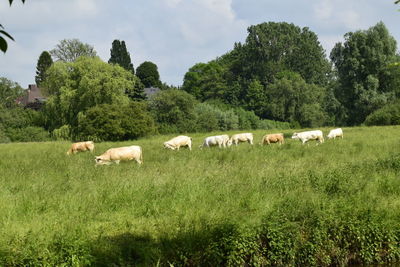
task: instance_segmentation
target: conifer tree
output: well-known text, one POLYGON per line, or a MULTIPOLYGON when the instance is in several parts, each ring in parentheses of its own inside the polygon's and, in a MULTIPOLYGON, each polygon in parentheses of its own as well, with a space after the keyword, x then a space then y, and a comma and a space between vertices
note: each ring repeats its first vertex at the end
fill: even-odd
POLYGON ((134 68, 132 62, 131 64, 131 60, 129 52, 128 52, 124 41, 117 40, 113 40, 112 47, 110 51, 111 52, 111 56, 108 62, 109 63, 117 64, 134 74, 134 68))
POLYGON ((37 63, 36 72, 35 81, 38 87, 46 78, 46 71, 53 63, 53 61, 49 52, 45 51, 43 51, 40 56, 37 63))

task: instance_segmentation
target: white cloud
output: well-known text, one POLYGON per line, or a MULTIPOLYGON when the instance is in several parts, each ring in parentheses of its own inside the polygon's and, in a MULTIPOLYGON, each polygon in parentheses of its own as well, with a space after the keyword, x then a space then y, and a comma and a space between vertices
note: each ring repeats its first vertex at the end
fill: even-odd
POLYGON ((321 1, 315 5, 314 6, 314 13, 317 19, 324 20, 330 19, 331 18, 333 13, 333 9, 332 2, 328 0, 324 0, 322 1, 321 1))
POLYGON ((77 38, 93 46, 104 61, 109 60, 111 44, 114 39, 125 40, 135 67, 144 61, 151 61, 158 65, 162 80, 170 84, 179 85, 182 81, 184 73, 196 63, 209 61, 231 50, 235 42, 243 41, 247 34, 246 29, 249 25, 269 21, 286 21, 302 27, 307 27, 318 34, 321 43, 329 54, 332 47, 346 32, 361 29, 366 29, 381 20, 388 26, 390 32, 400 41, 400 29, 398 25, 399 14, 392 2, 365 0, 361 3, 355 0, 299 0, 295 2, 287 0, 163 0, 159 1, 137 0, 121 0, 117 1, 101 0, 70 0, 64 1, 44 0, 26 1, 26 4, 16 0, 10 8, 7 1, 0 1, 0 21, 17 41, 9 43, 9 51, 4 55, 0 55, 0 73, 24 86, 34 81, 37 59, 42 51, 53 49, 61 39, 77 38))

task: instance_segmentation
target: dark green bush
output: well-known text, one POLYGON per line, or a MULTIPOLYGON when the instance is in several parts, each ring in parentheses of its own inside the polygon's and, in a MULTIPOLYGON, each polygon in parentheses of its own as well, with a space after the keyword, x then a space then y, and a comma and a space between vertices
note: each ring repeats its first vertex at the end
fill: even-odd
POLYGON ((7 135, 12 142, 31 142, 44 141, 48 141, 50 140, 50 136, 49 132, 44 129, 40 127, 30 126, 23 128, 10 128, 6 130, 7 135))
POLYGON ((115 141, 135 139, 155 133, 156 129, 154 121, 151 115, 147 110, 147 105, 143 102, 132 102, 128 105, 124 106, 105 104, 100 105, 90 108, 84 115, 79 118, 79 124, 76 133, 77 137, 81 139, 88 139, 98 141, 115 141))
POLYGON ((376 125, 399 125, 400 123, 400 103, 398 100, 397 102, 387 105, 382 108, 377 110, 366 117, 365 124, 369 126, 376 125))
POLYGON ((177 133, 190 132, 196 132, 196 122, 195 120, 196 116, 194 110, 198 102, 196 100, 193 96, 184 91, 175 89, 170 89, 159 92, 149 99, 149 107, 158 125, 164 126, 159 128, 159 133, 169 133, 170 130, 175 129, 177 133))

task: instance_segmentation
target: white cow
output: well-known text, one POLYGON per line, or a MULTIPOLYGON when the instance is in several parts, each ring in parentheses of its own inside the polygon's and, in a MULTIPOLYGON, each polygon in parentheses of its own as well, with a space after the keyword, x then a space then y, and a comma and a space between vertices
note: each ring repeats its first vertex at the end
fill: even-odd
POLYGON ((331 138, 335 139, 337 137, 341 137, 343 140, 343 132, 341 128, 336 128, 338 129, 334 129, 330 131, 328 135, 327 134, 328 139, 333 139, 331 138))
POLYGON ((253 145, 253 134, 251 133, 242 133, 240 134, 236 134, 231 137, 228 142, 228 146, 231 146, 233 144, 238 145, 239 142, 247 142, 253 145))
POLYGON ((118 165, 120 161, 124 161, 135 160, 137 163, 142 164, 143 162, 142 148, 139 146, 134 146, 136 145, 132 146, 122 147, 108 149, 106 152, 101 155, 96 157, 95 159, 96 163, 96 167, 98 165, 108 165, 114 162, 118 165))
POLYGON ((229 140, 229 136, 227 135, 220 135, 216 136, 212 136, 208 137, 205 138, 203 143, 200 147, 200 148, 204 147, 217 146, 217 144, 220 149, 223 145, 224 149, 227 145, 229 140))
POLYGON ((293 134, 292 139, 297 139, 301 140, 302 144, 304 144, 310 140, 316 140, 320 143, 323 143, 324 141, 323 135, 322 131, 318 130, 313 130, 315 131, 307 131, 293 134))
POLYGON ((168 141, 164 142, 164 148, 167 148, 173 150, 179 150, 180 147, 185 146, 187 146, 191 151, 192 142, 192 138, 187 136, 177 136, 168 141))

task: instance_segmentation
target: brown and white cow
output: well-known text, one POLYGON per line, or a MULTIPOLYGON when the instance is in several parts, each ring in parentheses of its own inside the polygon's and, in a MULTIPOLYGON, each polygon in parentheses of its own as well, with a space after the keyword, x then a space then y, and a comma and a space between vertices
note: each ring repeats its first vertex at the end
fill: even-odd
POLYGON ((102 155, 98 156, 95 157, 96 165, 108 165, 114 162, 118 164, 122 161, 126 161, 135 160, 137 163, 141 164, 143 163, 143 159, 142 148, 139 146, 132 145, 134 146, 130 146, 114 148, 109 149, 104 153, 102 155))
POLYGON ((167 148, 173 150, 179 150, 180 147, 187 146, 191 151, 192 143, 192 138, 187 136, 177 136, 168 141, 164 142, 164 148, 167 148))
POLYGON ((262 145, 266 144, 270 145, 272 143, 276 143, 283 144, 284 142, 284 137, 283 133, 277 133, 275 134, 267 134, 263 136, 261 143, 262 145))
POLYGON ((93 152, 94 148, 94 144, 93 141, 84 141, 86 142, 81 142, 73 143, 70 148, 67 152, 67 155, 75 154, 79 152, 88 151, 93 152))

